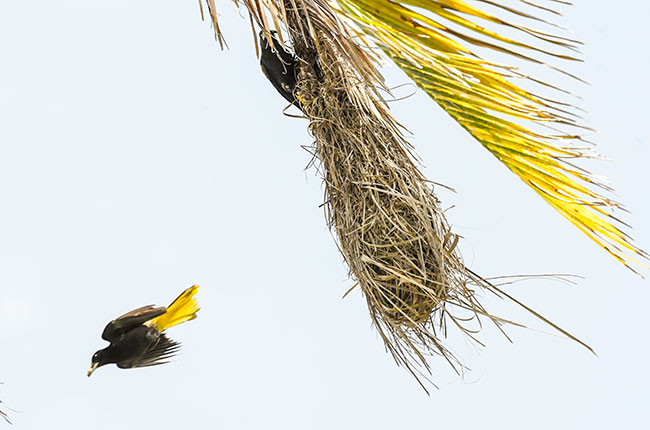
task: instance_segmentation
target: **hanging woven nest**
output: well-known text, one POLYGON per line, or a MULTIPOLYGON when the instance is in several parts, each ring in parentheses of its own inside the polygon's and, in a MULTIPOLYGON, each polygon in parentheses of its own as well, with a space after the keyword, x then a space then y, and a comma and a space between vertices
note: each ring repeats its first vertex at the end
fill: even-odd
POLYGON ((503 321, 487 313, 476 300, 473 287, 489 288, 489 284, 466 269, 456 248, 457 236, 452 233, 430 183, 421 174, 413 161, 408 143, 403 139, 399 126, 381 101, 359 82, 350 92, 351 82, 355 82, 353 71, 348 70, 334 44, 323 37, 318 40, 318 62, 313 62, 309 44, 289 30, 294 39, 294 48, 301 64, 297 90, 302 100, 302 110, 310 120, 309 128, 315 140, 315 151, 324 180, 326 215, 330 226, 338 236, 340 249, 350 269, 350 274, 360 287, 367 301, 371 317, 394 358, 417 376, 422 376, 421 367, 429 371, 425 356, 434 353, 442 355, 460 371, 461 366, 443 344, 437 333, 446 331, 447 318, 451 319, 469 334, 475 327, 468 328, 477 317, 484 316, 501 325, 503 321), (455 312, 450 312, 449 307, 456 307, 455 312), (463 315, 456 319, 457 312, 463 315))

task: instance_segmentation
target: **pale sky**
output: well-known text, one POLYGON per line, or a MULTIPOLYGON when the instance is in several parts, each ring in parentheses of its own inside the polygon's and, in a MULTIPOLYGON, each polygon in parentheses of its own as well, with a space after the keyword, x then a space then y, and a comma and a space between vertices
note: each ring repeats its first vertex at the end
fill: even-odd
MULTIPOLYGON (((502 429, 641 428, 650 418, 648 348, 650 285, 620 265, 541 200, 422 93, 390 105, 396 117, 408 127, 428 178, 455 188, 456 194, 437 188, 455 231, 464 237, 460 244, 468 267, 485 276, 544 273, 571 273, 585 276, 576 286, 543 280, 515 283, 507 291, 594 347, 599 357, 556 335, 512 304, 486 296, 485 306, 493 312, 542 330, 508 329, 513 345, 490 326, 479 336, 488 346, 480 350, 458 336, 448 342, 472 369, 462 380, 441 360, 432 360, 437 389, 428 398, 407 372, 395 366, 370 323, 365 301, 358 290, 341 300, 352 283, 324 220, 322 182, 314 169, 304 169, 311 157, 301 146, 312 143, 304 120, 283 116, 285 102, 260 73, 248 21, 237 16, 230 1, 217 2, 229 49, 220 52, 208 24, 201 21, 196 1, 0 1, 0 383, 0 400, 19 412, 9 412, 16 429, 292 429, 498 428, 502 429), (170 365, 125 371, 108 365, 85 377, 93 352, 107 344, 99 337, 108 320, 145 304, 167 305, 192 283, 200 285, 198 318, 168 331, 184 348, 170 365)), ((603 0, 577 1, 563 20, 584 43, 584 64, 570 66, 592 85, 569 82, 570 90, 581 95, 600 152, 617 161, 580 164, 609 177, 632 214, 617 213, 634 228, 633 237, 647 251, 650 247, 650 137, 647 101, 650 95, 647 22, 650 6, 639 0, 624 8, 603 0)), ((394 66, 385 70, 392 86, 407 82, 394 66)))

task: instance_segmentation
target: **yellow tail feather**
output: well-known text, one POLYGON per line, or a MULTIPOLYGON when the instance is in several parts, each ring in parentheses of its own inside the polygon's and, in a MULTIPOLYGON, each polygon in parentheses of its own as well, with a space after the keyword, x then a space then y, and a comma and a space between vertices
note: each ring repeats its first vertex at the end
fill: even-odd
POLYGON ((195 285, 186 290, 175 300, 167 308, 167 312, 164 314, 151 320, 150 323, 160 332, 161 332, 171 327, 196 318, 196 314, 200 309, 197 301, 193 296, 199 291, 199 286, 195 285))

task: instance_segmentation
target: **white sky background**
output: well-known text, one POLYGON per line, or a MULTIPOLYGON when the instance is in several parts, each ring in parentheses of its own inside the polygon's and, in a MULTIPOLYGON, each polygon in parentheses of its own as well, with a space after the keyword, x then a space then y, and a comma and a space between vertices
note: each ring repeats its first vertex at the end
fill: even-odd
MULTIPOLYGON (((395 365, 370 324, 365 302, 358 291, 340 300, 352 283, 323 218, 322 184, 314 169, 303 171, 311 156, 299 146, 311 143, 305 121, 281 115, 286 104, 260 72, 247 20, 238 18, 229 1, 217 2, 230 50, 220 52, 207 23, 201 23, 196 1, 32 1, 0 1, 0 382, 0 399, 21 413, 11 413, 15 429, 220 428, 229 429, 562 428, 641 428, 650 417, 647 406, 650 371, 647 366, 650 285, 625 269, 548 206, 422 94, 391 105, 395 114, 411 131, 427 177, 456 188, 457 194, 438 189, 455 230, 465 237, 461 244, 468 266, 486 276, 527 273, 574 273, 587 277, 574 287, 551 281, 524 281, 507 290, 596 348, 598 359, 571 341, 537 331, 511 328, 512 345, 490 326, 479 336, 488 346, 480 351, 458 336, 449 342, 472 369, 462 381, 440 360, 432 360, 438 386, 428 398, 411 377, 395 365), (93 351, 106 346, 99 336, 108 320, 143 304, 166 305, 191 284, 201 285, 199 319, 170 330, 170 336, 184 344, 173 364, 140 370, 99 369, 90 379, 85 376, 93 351)), ((648 129, 648 3, 592 1, 578 1, 563 20, 584 43, 585 64, 570 66, 592 85, 569 82, 570 89, 582 95, 601 152, 618 161, 581 164, 610 178, 632 214, 617 213, 634 226, 635 240, 650 249, 650 133, 648 129)), ((487 297, 488 310, 551 331, 509 303, 487 297)), ((393 86, 407 81, 392 66, 386 70, 393 86)))

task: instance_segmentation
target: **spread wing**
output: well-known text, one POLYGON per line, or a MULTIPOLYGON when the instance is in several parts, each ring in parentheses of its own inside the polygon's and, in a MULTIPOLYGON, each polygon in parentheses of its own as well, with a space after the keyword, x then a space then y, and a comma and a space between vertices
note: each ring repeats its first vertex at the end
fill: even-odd
POLYGON ((156 345, 144 354, 127 363, 118 363, 118 367, 126 367, 131 368, 153 366, 167 363, 169 359, 173 357, 177 353, 180 348, 180 343, 169 339, 165 334, 161 334, 156 345))
POLYGON ((121 335, 146 322, 167 312, 165 307, 154 308, 151 304, 147 306, 144 306, 129 312, 119 317, 107 324, 102 334, 103 339, 111 342, 121 335))

